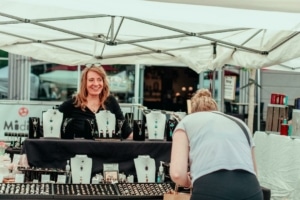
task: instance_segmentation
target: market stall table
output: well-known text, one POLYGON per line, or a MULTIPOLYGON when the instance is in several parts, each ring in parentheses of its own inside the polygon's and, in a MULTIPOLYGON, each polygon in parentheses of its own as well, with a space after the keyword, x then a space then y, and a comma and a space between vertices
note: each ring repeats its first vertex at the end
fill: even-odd
POLYGON ((93 159, 92 170, 92 174, 103 172, 103 163, 119 163, 119 172, 123 172, 126 174, 136 174, 133 159, 141 155, 148 155, 155 159, 157 169, 158 169, 160 161, 168 162, 170 161, 171 147, 172 142, 162 141, 139 141, 125 140, 121 141, 117 140, 105 140, 99 141, 79 139, 72 140, 54 139, 26 139, 23 145, 22 154, 26 154, 29 166, 44 168, 57 168, 64 169, 68 160, 78 154, 84 154, 93 159))

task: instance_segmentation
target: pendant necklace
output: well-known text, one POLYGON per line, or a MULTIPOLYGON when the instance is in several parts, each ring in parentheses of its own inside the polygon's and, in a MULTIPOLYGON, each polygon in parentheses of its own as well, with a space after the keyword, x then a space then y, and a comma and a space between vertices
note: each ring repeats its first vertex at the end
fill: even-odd
POLYGON ((84 165, 83 167, 84 163, 84 160, 81 161, 80 172, 81 172, 80 175, 80 181, 79 181, 81 185, 83 179, 82 176, 83 171, 84 169, 84 165))
POLYGON ((66 128, 69 122, 72 121, 72 118, 65 118, 63 125, 63 133, 66 133, 66 128))
POLYGON ((155 127, 154 125, 155 130, 154 135, 156 139, 157 135, 158 122, 156 117, 155 122, 155 127))
POLYGON ((107 126, 106 133, 106 138, 109 138, 109 131, 107 126))
POLYGON ((88 122, 90 126, 91 130, 92 137, 94 135, 95 131, 95 126, 94 128, 95 124, 93 119, 86 119, 88 122))
POLYGON ((109 114, 107 110, 106 112, 106 124, 108 127, 109 123, 109 114))
POLYGON ((51 123, 50 128, 50 132, 52 135, 53 127, 53 116, 56 115, 56 111, 54 111, 53 114, 50 119, 50 123, 51 123))
POLYGON ((33 137, 35 138, 37 135, 37 130, 38 120, 36 118, 32 118, 33 129, 34 133, 33 137))
POLYGON ((80 171, 81 171, 82 173, 83 169, 84 160, 81 161, 80 171))
POLYGON ((107 110, 106 111, 106 136, 108 139, 109 135, 109 114, 107 110))
POLYGON ((133 117, 133 113, 126 113, 126 118, 128 123, 130 127, 132 127, 133 117))
POLYGON ((99 102, 96 103, 90 103, 88 107, 90 111, 91 110, 95 115, 95 112, 96 114, 99 108, 99 102))
POLYGON ((149 161, 147 158, 147 162, 145 164, 145 182, 148 183, 148 171, 149 167, 148 166, 148 161, 149 161))
POLYGON ((137 124, 139 131, 139 135, 142 135, 142 121, 140 119, 137 123, 137 124))
POLYGON ((175 126, 175 121, 171 120, 169 120, 169 127, 170 131, 169 132, 169 136, 172 137, 175 126))

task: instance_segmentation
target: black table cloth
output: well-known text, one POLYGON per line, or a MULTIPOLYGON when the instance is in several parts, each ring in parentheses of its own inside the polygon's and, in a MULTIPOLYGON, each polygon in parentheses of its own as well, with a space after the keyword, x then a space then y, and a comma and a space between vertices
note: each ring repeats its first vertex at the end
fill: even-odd
POLYGON ((57 168, 64 169, 68 160, 78 154, 83 154, 93 159, 92 174, 93 175, 97 173, 103 173, 103 163, 119 163, 119 172, 123 172, 127 175, 134 175, 136 174, 133 160, 140 155, 149 155, 150 157, 155 159, 157 171, 161 161, 170 162, 171 147, 172 143, 167 141, 135 141, 125 140, 121 141, 117 140, 105 140, 99 141, 79 139, 72 140, 54 139, 44 139, 42 138, 38 139, 26 139, 23 144, 22 153, 27 155, 28 163, 31 166, 43 168, 57 168))

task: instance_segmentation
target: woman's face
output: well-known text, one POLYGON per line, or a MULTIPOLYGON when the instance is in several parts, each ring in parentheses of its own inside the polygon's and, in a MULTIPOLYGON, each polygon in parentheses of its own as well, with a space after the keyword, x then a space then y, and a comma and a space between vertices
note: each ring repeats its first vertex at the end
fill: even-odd
POLYGON ((90 70, 87 74, 87 86, 88 96, 97 96, 102 92, 103 86, 103 81, 102 77, 95 72, 91 71, 90 70))

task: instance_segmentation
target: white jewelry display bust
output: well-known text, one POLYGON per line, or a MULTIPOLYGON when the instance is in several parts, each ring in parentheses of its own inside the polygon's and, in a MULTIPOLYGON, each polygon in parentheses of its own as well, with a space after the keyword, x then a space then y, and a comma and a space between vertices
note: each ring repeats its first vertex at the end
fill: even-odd
POLYGON ((112 113, 108 110, 101 110, 101 111, 95 114, 96 118, 96 120, 98 128, 98 132, 100 135, 101 131, 103 133, 103 137, 106 137, 106 133, 108 133, 110 138, 112 137, 112 133, 115 132, 116 119, 115 114, 112 113))
POLYGON ((43 127, 43 137, 46 138, 60 138, 61 136, 61 126, 63 118, 63 113, 60 112, 56 109, 48 109, 47 111, 43 112, 42 117, 43 115, 43 123, 42 121, 43 127))
POLYGON ((148 155, 141 155, 134 159, 134 162, 137 175, 137 179, 139 183, 154 183, 155 181, 156 169, 155 160, 148 155))
POLYGON ((148 139, 151 140, 163 140, 164 138, 164 134, 166 122, 166 115, 164 114, 160 111, 151 111, 151 112, 146 114, 146 118, 148 133, 148 139))
POLYGON ((91 179, 92 165, 92 158, 87 157, 87 155, 75 155, 75 157, 71 158, 71 167, 72 183, 75 184, 89 184, 91 179))

